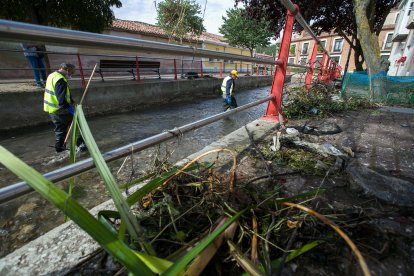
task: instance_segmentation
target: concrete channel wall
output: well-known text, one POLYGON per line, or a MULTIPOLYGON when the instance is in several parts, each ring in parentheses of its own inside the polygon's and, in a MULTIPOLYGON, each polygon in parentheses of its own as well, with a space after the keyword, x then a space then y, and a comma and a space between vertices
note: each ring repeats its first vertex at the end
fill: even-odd
MULTIPOLYGON (((169 81, 163 80, 158 80, 144 81, 138 85, 132 81, 92 82, 89 88, 86 100, 84 103, 88 116, 95 116, 105 114, 112 114, 135 110, 144 109, 156 105, 190 101, 197 98, 204 97, 219 97, 222 79, 212 78, 205 78, 205 79, 169 81)), ((8 92, 0 93, 0 131, 4 131, 15 130, 50 123, 50 119, 47 114, 43 111, 43 91, 37 91, 35 92, 8 92)), ((236 83, 236 91, 263 86, 271 85, 274 76, 240 77, 236 83)), ((71 88, 74 100, 79 101, 84 90, 78 87, 71 88)))

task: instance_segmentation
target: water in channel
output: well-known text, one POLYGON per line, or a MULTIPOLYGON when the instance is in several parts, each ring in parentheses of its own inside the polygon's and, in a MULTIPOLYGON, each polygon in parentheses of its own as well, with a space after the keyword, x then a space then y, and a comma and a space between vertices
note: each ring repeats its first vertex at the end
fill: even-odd
MULTIPOLYGON (((201 99, 188 103, 175 104, 171 106, 162 106, 148 110, 125 113, 92 118, 88 119, 89 126, 102 153, 132 142, 140 140, 170 129, 184 125, 213 115, 222 112, 223 100, 218 97, 211 99, 201 99)), ((64 216, 60 211, 34 192, 0 206, 0 258, 64 222, 64 216)), ((0 137, 0 144, 40 172, 44 173, 63 166, 68 162, 66 158, 60 159, 53 150, 54 138, 52 125, 29 130, 25 133, 16 133, 0 137)), ((193 131, 169 142, 164 143, 164 150, 172 154, 169 161, 173 163, 199 150, 231 132, 256 119, 264 114, 267 104, 265 103, 236 114, 231 117, 193 131)), ((91 208, 108 199, 109 197, 96 171, 91 170, 76 177, 76 184, 72 196, 87 208, 91 208)), ((242 91, 236 95, 239 106, 262 98, 269 95, 270 87, 260 88, 242 91)), ((139 175, 150 161, 155 149, 151 148, 139 153, 134 156, 135 163, 135 176, 139 175)), ((19 181, 17 177, 0 165, 0 188, 19 181)), ((122 161, 108 163, 115 175, 122 161)), ((67 190, 67 181, 61 181, 58 185, 67 190)), ((79 159, 89 157, 84 152, 79 159)), ((122 173, 117 178, 122 179, 122 173)))

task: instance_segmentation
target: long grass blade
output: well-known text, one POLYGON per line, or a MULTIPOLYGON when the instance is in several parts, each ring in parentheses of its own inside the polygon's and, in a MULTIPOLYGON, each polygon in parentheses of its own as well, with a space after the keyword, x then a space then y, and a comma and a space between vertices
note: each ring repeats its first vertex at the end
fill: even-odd
POLYGON ((248 210, 248 207, 235 215, 229 218, 224 224, 220 226, 208 236, 204 239, 179 260, 160 275, 176 275, 184 270, 187 265, 201 252, 212 242, 224 231, 235 221, 243 214, 248 210))
POLYGON ((0 145, 0 162, 11 171, 29 184, 36 191, 62 211, 102 246, 107 252, 113 256, 130 271, 137 275, 153 275, 151 271, 124 242, 118 240, 114 234, 104 226, 76 201, 69 196, 68 194, 57 187, 38 172, 26 164, 0 145))
POLYGON ((84 115, 81 104, 76 107, 76 112, 78 115, 79 124, 86 144, 92 158, 101 177, 113 200, 116 207, 120 214, 123 223, 125 223, 128 231, 134 240, 138 241, 144 251, 151 255, 155 255, 155 252, 149 243, 144 239, 144 232, 137 220, 131 211, 128 204, 117 185, 116 181, 103 158, 101 153, 93 137, 84 115))
MULTIPOLYGON (((309 251, 319 245, 324 243, 326 241, 320 240, 316 240, 306 244, 300 248, 297 249, 287 255, 285 262, 286 263, 303 254, 309 251)), ((281 265, 282 259, 283 258, 279 258, 274 261, 272 261, 272 267, 277 268, 281 265)))
POLYGON ((228 240, 227 242, 230 249, 230 252, 237 262, 249 275, 258 276, 264 275, 248 258, 243 255, 243 254, 231 240, 228 240))
MULTIPOLYGON (((168 179, 174 175, 179 171, 179 168, 173 168, 171 170, 152 180, 129 196, 127 199, 128 204, 131 206, 138 202, 145 196, 160 186, 168 179)), ((195 164, 184 170, 186 171, 190 171, 200 167, 198 166, 200 165, 195 164)))
POLYGON ((306 212, 311 215, 316 217, 323 222, 328 225, 336 231, 345 241, 351 249, 353 253, 357 259, 359 263, 364 275, 366 276, 370 276, 371 274, 365 260, 357 247, 353 242, 348 236, 348 235, 339 228, 339 226, 329 219, 321 214, 311 209, 301 205, 289 202, 285 202, 281 204, 283 205, 293 207, 306 212))

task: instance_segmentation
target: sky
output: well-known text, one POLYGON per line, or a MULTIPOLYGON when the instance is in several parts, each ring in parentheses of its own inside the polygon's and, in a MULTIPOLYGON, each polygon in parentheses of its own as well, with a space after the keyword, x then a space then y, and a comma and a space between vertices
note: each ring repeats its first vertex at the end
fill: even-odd
MULTIPOLYGON (((156 12, 155 3, 159 4, 163 0, 121 0, 122 4, 121 9, 113 8, 114 13, 116 18, 126 20, 139 21, 151 24, 156 24, 157 13, 156 12)), ((220 35, 219 28, 223 23, 222 16, 226 16, 226 10, 234 7, 235 0, 195 0, 201 7, 201 17, 205 7, 204 26, 208 32, 220 35)))

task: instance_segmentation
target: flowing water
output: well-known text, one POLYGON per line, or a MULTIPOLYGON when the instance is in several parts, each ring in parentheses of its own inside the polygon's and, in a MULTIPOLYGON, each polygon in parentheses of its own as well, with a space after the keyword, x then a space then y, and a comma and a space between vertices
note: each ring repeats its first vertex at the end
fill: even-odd
MULTIPOLYGON (((175 104, 171 106, 163 106, 149 110, 110 115, 88 119, 89 126, 102 153, 132 142, 140 140, 170 129, 222 112, 223 104, 221 97, 212 99, 202 99, 189 103, 175 104)), ((64 216, 60 211, 35 193, 31 193, 0 206, 0 258, 48 231, 64 221, 64 216)), ((52 126, 46 126, 21 132, 0 136, 0 144, 40 172, 44 173, 65 165, 67 161, 67 154, 56 154, 53 147, 54 137, 52 126)), ((263 115, 267 105, 263 104, 236 114, 231 117, 193 131, 177 139, 164 143, 163 150, 171 154, 170 162, 175 162, 199 150, 235 130, 263 115)), ((77 182, 72 196, 88 209, 95 206, 109 198, 96 170, 91 170, 76 177, 77 182)), ((269 94, 270 86, 243 91, 236 95, 239 106, 263 98, 269 94)), ((134 176, 138 175, 144 170, 154 154, 155 149, 149 149, 134 155, 134 176)), ((0 188, 19 181, 19 179, 0 165, 0 188)), ((131 172, 116 174, 123 161, 119 160, 108 164, 120 182, 129 176, 131 172)), ((67 189, 67 180, 59 183, 62 188, 67 189)), ((79 158, 86 158, 88 154, 84 153, 79 158)))

